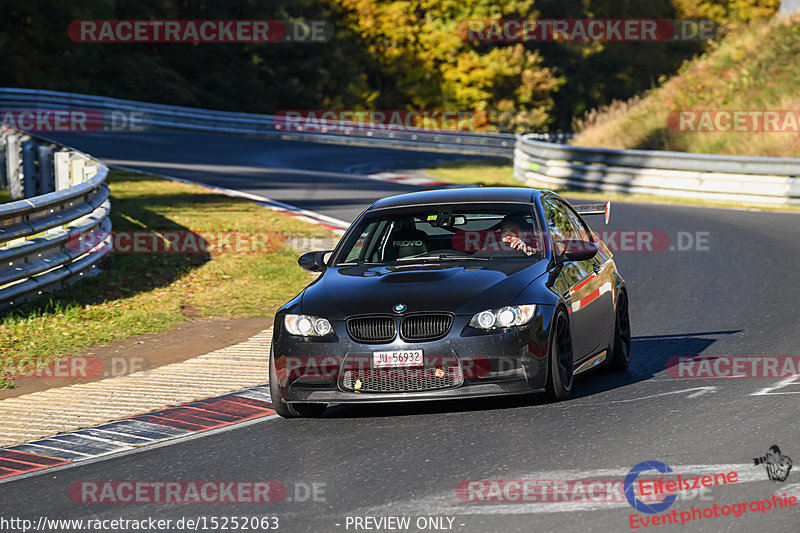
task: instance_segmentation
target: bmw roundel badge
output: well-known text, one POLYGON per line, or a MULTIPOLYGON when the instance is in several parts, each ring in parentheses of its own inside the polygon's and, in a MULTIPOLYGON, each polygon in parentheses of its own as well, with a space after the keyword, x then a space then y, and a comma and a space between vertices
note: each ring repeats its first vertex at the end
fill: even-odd
POLYGON ((404 304, 400 303, 395 305, 394 304, 393 311, 397 313, 401 313, 405 311, 408 307, 404 304))

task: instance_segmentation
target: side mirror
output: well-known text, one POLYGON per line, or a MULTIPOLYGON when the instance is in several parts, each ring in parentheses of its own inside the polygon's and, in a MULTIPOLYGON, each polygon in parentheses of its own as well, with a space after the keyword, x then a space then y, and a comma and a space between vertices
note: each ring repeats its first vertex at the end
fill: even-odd
POLYGON ((598 250, 597 246, 591 242, 580 240, 568 240, 562 241, 565 245, 565 249, 563 256, 566 260, 579 261, 583 261, 592 259, 597 254, 598 250))
POLYGON ((329 250, 327 251, 316 251, 308 252, 300 256, 298 260, 298 265, 305 270, 311 272, 321 272, 326 269, 326 264, 324 260, 324 256, 332 251, 329 250))

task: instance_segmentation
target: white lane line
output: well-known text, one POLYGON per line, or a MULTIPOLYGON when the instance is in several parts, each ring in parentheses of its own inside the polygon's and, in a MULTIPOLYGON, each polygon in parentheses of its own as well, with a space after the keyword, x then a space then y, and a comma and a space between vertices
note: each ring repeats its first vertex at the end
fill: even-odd
POLYGON ((713 393, 717 392, 715 387, 711 386, 713 387, 703 387, 699 390, 687 396, 687 398, 693 398, 701 396, 707 393, 713 393))
POLYGON ((769 387, 763 388, 756 392, 751 394, 750 396, 777 395, 796 394, 800 394, 800 390, 779 392, 773 392, 771 391, 779 390, 794 384, 800 385, 800 376, 791 376, 791 377, 781 380, 769 387))
MULTIPOLYGON (((332 232, 341 234, 349 227, 351 223, 319 213, 307 210, 259 195, 244 192, 177 177, 154 172, 149 172, 122 165, 132 163, 141 165, 141 163, 132 161, 106 160, 106 164, 111 167, 141 174, 155 175, 173 181, 200 186, 221 194, 232 197, 237 197, 254 201, 270 209, 288 214, 312 223, 333 226, 332 232)), ((183 168, 187 165, 176 165, 183 168)), ((157 164, 162 167, 165 165, 157 164)))
MULTIPOLYGON (((508 514, 530 514, 606 510, 616 508, 631 508, 627 500, 619 501, 590 501, 524 502, 497 503, 487 502, 465 502, 458 499, 455 484, 452 491, 417 497, 403 501, 396 500, 391 503, 348 511, 347 515, 357 516, 364 515, 397 515, 401 514, 420 515, 485 515, 508 514)), ((626 468, 610 469, 541 471, 509 476, 504 479, 525 480, 542 480, 559 481, 596 480, 600 478, 615 478, 603 480, 622 482, 630 470, 626 468)), ((751 464, 734 463, 732 464, 684 465, 671 466, 674 472, 670 476, 678 474, 695 476, 710 475, 737 471, 738 481, 734 484, 762 481, 768 481, 763 469, 755 467, 751 464)), ((684 493, 677 501, 701 499, 700 495, 690 496, 684 493)), ((694 492, 690 490, 682 493, 694 492)))
POLYGON ((796 483, 785 486, 784 488, 776 490, 775 493, 781 495, 785 494, 788 498, 794 496, 800 499, 800 483, 796 483))
POLYGON ((617 400, 612 400, 601 402, 594 402, 590 404, 583 403, 579 404, 565 403, 558 406, 569 407, 588 407, 624 403, 637 402, 643 400, 651 399, 674 394, 681 394, 694 391, 693 393, 688 395, 687 398, 695 398, 703 395, 707 393, 716 393, 717 386, 705 386, 703 387, 698 387, 655 394, 636 398, 632 398, 617 400))

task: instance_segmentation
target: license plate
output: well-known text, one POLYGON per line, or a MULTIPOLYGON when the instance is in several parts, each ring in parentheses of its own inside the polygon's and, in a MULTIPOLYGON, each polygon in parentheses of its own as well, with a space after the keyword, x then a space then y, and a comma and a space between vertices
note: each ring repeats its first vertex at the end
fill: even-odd
POLYGON ((379 368, 396 367, 419 367, 423 366, 423 350, 402 350, 400 351, 379 351, 373 352, 373 367, 379 368))

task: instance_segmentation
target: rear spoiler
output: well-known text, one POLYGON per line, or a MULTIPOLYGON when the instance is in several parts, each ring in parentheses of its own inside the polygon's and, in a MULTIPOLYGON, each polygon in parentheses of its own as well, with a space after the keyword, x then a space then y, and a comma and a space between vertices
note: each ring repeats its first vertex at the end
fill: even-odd
POLYGON ((608 224, 610 217, 610 209, 611 203, 609 202, 605 204, 588 204, 573 206, 575 208, 576 212, 583 216, 586 215, 604 215, 605 219, 605 223, 608 224))

